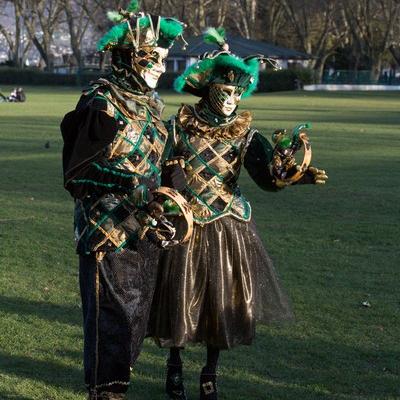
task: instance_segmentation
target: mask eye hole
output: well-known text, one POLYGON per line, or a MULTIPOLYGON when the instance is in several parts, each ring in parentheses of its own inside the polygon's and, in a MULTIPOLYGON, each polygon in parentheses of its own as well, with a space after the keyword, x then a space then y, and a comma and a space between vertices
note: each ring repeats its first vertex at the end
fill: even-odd
POLYGON ((239 87, 237 87, 235 91, 235 95, 238 96, 242 96, 243 92, 244 94, 244 89, 239 87))
POLYGON ((143 50, 139 50, 137 54, 137 56, 142 58, 146 57, 148 53, 147 52, 143 50))
POLYGON ((234 94, 234 90, 226 88, 224 89, 222 89, 222 93, 228 97, 230 97, 234 94))

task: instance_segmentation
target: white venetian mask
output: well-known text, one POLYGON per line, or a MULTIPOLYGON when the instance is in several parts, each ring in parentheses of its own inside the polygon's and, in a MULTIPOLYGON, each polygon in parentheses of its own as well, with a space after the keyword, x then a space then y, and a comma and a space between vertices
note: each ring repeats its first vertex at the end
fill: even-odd
POLYGON ((166 71, 165 64, 165 60, 168 55, 169 50, 161 47, 146 47, 140 49, 133 59, 133 64, 134 68, 144 80, 149 88, 152 89, 156 88, 159 79, 161 75, 166 71))

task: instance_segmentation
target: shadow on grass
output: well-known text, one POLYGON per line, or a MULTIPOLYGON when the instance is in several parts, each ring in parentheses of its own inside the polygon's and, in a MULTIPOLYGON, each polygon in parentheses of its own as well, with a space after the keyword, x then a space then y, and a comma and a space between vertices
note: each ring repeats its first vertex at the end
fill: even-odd
MULTIPOLYGON (((265 332, 259 333, 257 342, 251 347, 243 346, 221 354, 219 381, 220 399, 245 400, 289 399, 293 400, 324 399, 380 399, 397 398, 400 394, 398 383, 400 373, 397 363, 400 353, 360 348, 323 340, 319 338, 295 339, 284 336, 272 336, 265 332)), ((82 393, 83 370, 77 366, 81 358, 81 353, 66 349, 57 354, 72 360, 75 366, 69 366, 50 360, 35 360, 28 356, 14 355, 0 352, 0 372, 22 378, 41 382, 52 387, 67 389, 75 393, 82 393)), ((147 343, 142 355, 134 369, 129 398, 137 400, 152 400, 165 399, 163 391, 165 368, 165 359, 167 352, 147 343)), ((200 346, 186 349, 183 355, 185 370, 186 385, 191 398, 198 394, 198 375, 205 358, 205 349, 200 346)), ((5 399, 31 400, 25 397, 10 397, 5 399)))
POLYGON ((37 301, 29 300, 17 297, 9 297, 0 295, 0 310, 9 314, 24 315, 32 315, 44 320, 61 322, 70 325, 81 326, 81 311, 76 306, 70 305, 62 305, 54 304, 43 301, 37 301))
MULTIPOLYGON (((251 347, 243 346, 221 354, 219 380, 221 399, 246 400, 289 399, 335 399, 339 398, 360 399, 378 399, 399 398, 400 394, 399 382, 400 374, 398 363, 400 353, 369 348, 353 346, 338 342, 328 341, 318 338, 296 339, 283 336, 272 336, 265 332, 259 333, 256 343, 251 347)), ((155 362, 149 363, 145 356, 140 357, 135 369, 141 376, 133 381, 136 400, 147 400, 146 391, 148 381, 159 381, 160 386, 155 393, 162 393, 167 351, 146 344, 145 351, 155 362)), ((182 355, 185 367, 185 374, 187 386, 192 398, 198 389, 198 375, 206 356, 205 348, 193 347, 184 351, 182 355)))
POLYGON ((31 397, 27 397, 19 395, 12 394, 11 392, 2 392, 1 395, 1 399, 4 400, 35 400, 35 399, 31 397))
POLYGON ((16 355, 11 355, 0 351, 0 369, 1 373, 15 376, 20 378, 33 380, 42 382, 49 386, 67 389, 77 393, 82 391, 83 384, 81 383, 83 379, 83 373, 81 369, 70 366, 67 366, 57 362, 34 359, 28 356, 16 355))

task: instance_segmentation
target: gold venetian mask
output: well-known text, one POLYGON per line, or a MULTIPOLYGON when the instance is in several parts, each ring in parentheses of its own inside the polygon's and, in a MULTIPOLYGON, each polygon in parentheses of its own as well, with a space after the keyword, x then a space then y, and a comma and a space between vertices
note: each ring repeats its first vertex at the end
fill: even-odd
POLYGON ((209 93, 209 97, 210 103, 213 109, 219 114, 225 116, 230 116, 237 108, 243 94, 244 90, 243 88, 231 85, 215 83, 210 85, 209 93))
POLYGON ((162 73, 166 72, 165 60, 168 55, 169 50, 161 47, 143 46, 133 55, 132 62, 132 67, 136 73, 142 77, 146 83, 149 88, 154 89, 157 85, 159 79, 162 73))

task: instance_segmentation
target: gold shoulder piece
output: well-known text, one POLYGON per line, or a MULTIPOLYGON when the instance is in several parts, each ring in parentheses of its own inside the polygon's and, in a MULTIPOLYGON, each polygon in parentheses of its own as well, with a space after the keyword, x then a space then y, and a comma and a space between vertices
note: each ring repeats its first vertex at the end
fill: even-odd
POLYGON ((245 111, 238 115, 236 119, 231 123, 226 125, 214 127, 209 125, 204 121, 197 118, 192 106, 186 105, 182 105, 177 114, 177 122, 185 129, 198 136, 216 139, 237 139, 245 136, 248 132, 250 128, 252 120, 252 115, 249 111, 245 111))

